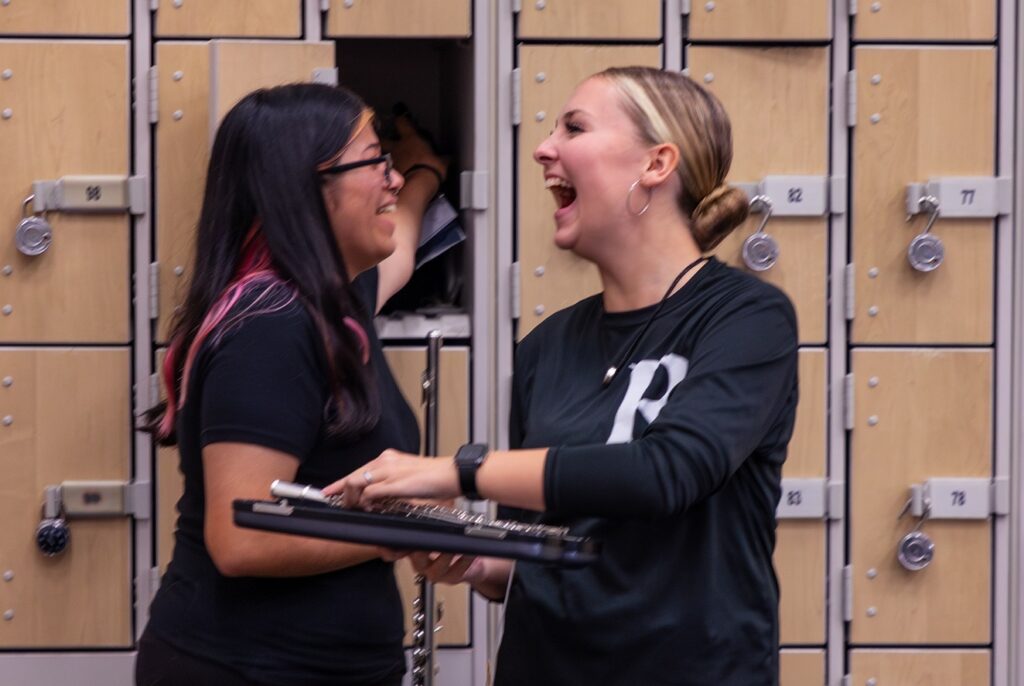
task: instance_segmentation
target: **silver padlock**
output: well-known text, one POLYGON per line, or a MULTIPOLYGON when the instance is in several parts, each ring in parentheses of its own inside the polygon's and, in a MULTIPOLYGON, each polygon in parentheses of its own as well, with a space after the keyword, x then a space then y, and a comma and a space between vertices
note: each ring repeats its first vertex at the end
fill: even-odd
POLYGON ((944 246, 942 240, 930 232, 940 214, 940 205, 938 199, 934 196, 929 195, 921 198, 918 202, 918 207, 923 211, 929 211, 929 216, 924 230, 913 238, 907 249, 907 257, 910 264, 916 271, 928 273, 934 270, 940 266, 944 258, 944 246))
POLYGON ((37 256, 47 251, 52 241, 52 228, 48 222, 42 215, 36 214, 28 215, 28 207, 35 199, 35 195, 30 195, 23 203, 23 219, 19 222, 15 236, 16 248, 23 254, 29 256, 37 256))
POLYGON ((753 271, 761 272, 769 270, 776 264, 779 254, 779 247, 777 241, 771 236, 765 233, 755 233, 745 239, 742 248, 742 258, 746 266, 753 271))
POLYGON ((944 257, 944 245, 940 238, 930 233, 923 233, 918 235, 913 239, 908 247, 907 254, 908 260, 914 269, 921 272, 931 272, 940 266, 944 257))
POLYGON ((751 199, 749 204, 752 211, 756 208, 763 209, 764 215, 756 231, 744 240, 742 247, 741 255, 745 264, 751 271, 763 272, 773 268, 778 259, 780 251, 777 241, 765 232, 765 228, 772 214, 773 206, 771 199, 765 195, 757 195, 751 199))
POLYGON ((920 531, 912 531, 902 538, 898 545, 897 558, 902 567, 910 571, 920 571, 927 567, 932 561, 934 554, 934 543, 928 535, 920 531))

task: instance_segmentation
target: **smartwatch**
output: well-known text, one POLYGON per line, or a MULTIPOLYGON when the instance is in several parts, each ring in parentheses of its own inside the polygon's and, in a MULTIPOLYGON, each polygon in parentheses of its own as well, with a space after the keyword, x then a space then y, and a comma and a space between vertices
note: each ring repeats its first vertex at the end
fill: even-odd
POLYGON ((454 459, 458 474, 460 489, 464 497, 471 500, 483 500, 477 489, 476 478, 477 471, 484 461, 488 452, 487 444, 473 443, 461 446, 456 453, 454 459))

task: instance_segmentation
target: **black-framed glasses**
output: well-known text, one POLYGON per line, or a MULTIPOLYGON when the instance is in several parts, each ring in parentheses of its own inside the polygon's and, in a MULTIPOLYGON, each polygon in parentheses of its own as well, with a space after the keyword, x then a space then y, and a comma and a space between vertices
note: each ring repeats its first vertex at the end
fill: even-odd
POLYGON ((370 166, 384 164, 384 178, 386 183, 390 184, 391 180, 391 172, 394 167, 393 161, 390 153, 385 153, 380 156, 354 162, 337 165, 319 170, 319 174, 338 174, 342 173, 366 166, 370 166))

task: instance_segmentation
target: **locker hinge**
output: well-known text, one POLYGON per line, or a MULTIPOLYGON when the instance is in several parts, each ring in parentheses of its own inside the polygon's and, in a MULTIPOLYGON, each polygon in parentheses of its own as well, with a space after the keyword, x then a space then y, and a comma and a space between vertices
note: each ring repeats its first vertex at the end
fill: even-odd
POLYGON ((992 514, 997 515, 1006 515, 1010 514, 1010 482, 1008 477, 997 477, 992 480, 990 501, 992 514))
POLYGON ((158 123, 159 118, 158 99, 158 67, 156 65, 149 67, 147 76, 148 82, 148 114, 149 123, 154 124, 158 123))
POLYGON ((844 313, 847 321, 852 321, 855 316, 855 265, 851 263, 845 266, 844 271, 844 313))
POLYGON ((829 520, 838 521, 843 519, 845 514, 845 481, 829 481, 826 485, 826 499, 827 517, 829 520))
POLYGON ((850 674, 842 675, 840 682, 840 686, 852 686, 852 677, 850 674))
POLYGON ((156 12, 159 8, 159 0, 150 0, 149 7, 151 12, 156 12))
POLYGON ((692 5, 691 0, 680 0, 681 8, 681 15, 687 16, 691 14, 692 10, 692 5))
POLYGON ((155 321, 159 316, 159 262, 151 262, 149 272, 149 297, 150 319, 155 321))
POLYGON ((853 565, 848 565, 843 567, 842 576, 842 599, 843 621, 847 622, 851 622, 853 618, 853 565))
POLYGON ((519 262, 515 262, 510 265, 510 291, 512 319, 516 320, 520 317, 521 297, 521 271, 519 262))
POLYGON ((512 0, 511 6, 511 10, 514 15, 520 13, 522 9, 522 4, 521 0, 512 0))
POLYGON ((844 422, 844 428, 848 431, 854 430, 855 400, 854 373, 849 373, 844 376, 843 400, 844 422))
POLYGON ((489 206, 489 174, 485 171, 463 171, 460 175, 460 209, 486 210, 489 206))
POLYGON ((834 176, 829 178, 829 211, 833 214, 845 214, 847 211, 847 178, 844 176, 834 176))
POLYGON ((856 127, 857 111, 857 75, 856 70, 852 70, 847 74, 846 81, 846 96, 847 100, 846 105, 847 127, 856 127))
POLYGON ((328 12, 330 8, 330 0, 320 0, 319 4, 320 10, 323 14, 324 13, 328 12))
POLYGON ((849 16, 857 16, 857 10, 858 0, 848 0, 848 12, 849 16))
POLYGON ((512 110, 511 114, 512 126, 518 126, 521 122, 521 68, 513 68, 511 75, 511 106, 512 110))
POLYGON ((151 407, 156 404, 157 400, 159 397, 159 377, 160 371, 159 369, 149 377, 149 397, 147 400, 147 407, 151 407))
POLYGON ((125 508, 127 513, 137 520, 149 520, 152 516, 152 483, 149 481, 139 481, 126 484, 125 489, 125 508))

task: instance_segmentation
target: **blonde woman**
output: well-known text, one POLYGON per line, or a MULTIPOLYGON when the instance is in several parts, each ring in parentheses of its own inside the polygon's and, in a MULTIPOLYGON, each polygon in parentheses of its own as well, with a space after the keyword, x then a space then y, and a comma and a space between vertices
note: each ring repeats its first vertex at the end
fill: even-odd
MULTIPOLYGON (((596 264, 604 291, 550 317, 522 341, 516 354, 509 452, 466 446, 452 459, 424 460, 390 450, 328 489, 365 506, 383 497, 484 497, 539 519, 604 541, 602 557, 590 567, 570 570, 519 562, 507 594, 504 635, 494 680, 499 686, 556 684, 765 686, 778 683, 778 589, 772 563, 781 472, 797 406, 797 326, 791 302, 775 288, 704 255, 747 217, 747 197, 724 182, 733 155, 729 119, 715 97, 683 75, 644 68, 620 68, 600 72, 579 85, 560 114, 555 130, 533 153, 556 202, 554 242, 596 264)), ((443 582, 467 581, 489 598, 504 598, 512 566, 505 561, 417 553, 413 562, 431 578, 443 582)))

